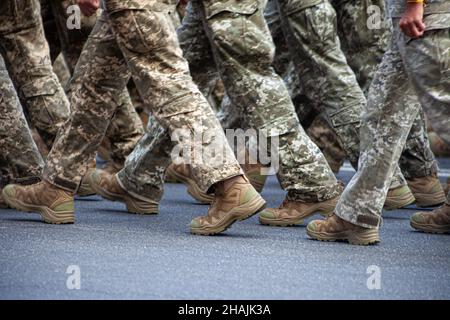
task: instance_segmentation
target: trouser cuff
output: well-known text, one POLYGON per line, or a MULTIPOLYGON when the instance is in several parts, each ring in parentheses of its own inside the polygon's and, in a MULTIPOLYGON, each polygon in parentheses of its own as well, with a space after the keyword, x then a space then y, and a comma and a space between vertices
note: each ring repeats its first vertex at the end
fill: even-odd
POLYGON ((342 212, 336 209, 335 213, 338 217, 348 222, 358 226, 371 229, 378 229, 382 221, 382 219, 380 216, 354 213, 342 212))
POLYGON ((76 193, 78 189, 81 182, 75 182, 59 176, 51 177, 47 174, 44 173, 43 178, 44 180, 53 185, 61 189, 65 190, 69 192, 76 193))
POLYGON ((287 199, 291 201, 306 202, 322 202, 336 197, 343 193, 344 186, 338 182, 330 187, 324 187, 319 190, 310 191, 294 190, 289 190, 287 195, 287 199))
POLYGON ((159 203, 163 195, 163 191, 162 187, 158 187, 147 183, 141 183, 143 181, 135 180, 131 177, 127 175, 126 171, 123 169, 116 174, 119 185, 131 195, 136 198, 145 201, 151 201, 159 203))

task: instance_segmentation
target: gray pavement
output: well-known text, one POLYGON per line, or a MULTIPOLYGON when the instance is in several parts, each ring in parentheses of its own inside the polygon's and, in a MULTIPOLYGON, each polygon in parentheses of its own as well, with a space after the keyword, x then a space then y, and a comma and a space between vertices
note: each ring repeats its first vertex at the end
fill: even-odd
MULTIPOLYGON (((206 213, 207 207, 196 203, 186 194, 184 185, 168 184, 159 216, 139 216, 126 213, 123 205, 91 197, 77 200, 77 224, 58 226, 43 224, 38 215, 8 210, 0 210, 0 299, 450 299, 450 235, 429 235, 413 231, 409 225, 409 216, 417 211, 415 207, 385 213, 381 233, 382 241, 378 246, 365 247, 353 246, 342 243, 323 243, 307 239, 304 226, 285 228, 266 227, 258 224, 257 216, 236 224, 223 235, 212 237, 193 236, 188 233, 187 223, 195 216, 206 213), (72 265, 79 266, 81 289, 67 289, 67 268, 72 265), (381 288, 370 290, 367 285, 369 266, 379 270, 381 288)), ((263 193, 270 206, 278 206, 284 195, 275 178, 271 178, 263 193)), ((450 173, 450 160, 441 160, 442 179, 450 173)), ((345 166, 339 176, 346 181, 352 176, 352 170, 345 166)))

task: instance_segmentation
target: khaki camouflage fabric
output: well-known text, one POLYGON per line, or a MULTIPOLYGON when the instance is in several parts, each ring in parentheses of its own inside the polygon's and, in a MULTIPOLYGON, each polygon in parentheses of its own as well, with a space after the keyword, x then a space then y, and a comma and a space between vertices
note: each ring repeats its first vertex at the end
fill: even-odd
MULTIPOLYGON (((90 17, 81 16, 80 29, 69 29, 66 21, 70 21, 72 12, 67 10, 69 6, 74 4, 74 1, 49 0, 41 0, 41 14, 43 18, 45 33, 49 44, 52 61, 56 59, 61 52, 71 75, 73 73, 85 43, 94 26, 97 19, 97 14, 90 17)), ((105 159, 111 161, 111 165, 121 169, 126 158, 135 146, 144 133, 144 129, 140 119, 131 101, 128 91, 125 89, 118 94, 117 101, 121 101, 108 129, 102 144, 106 148, 105 159)), ((66 91, 69 96, 72 89, 68 82, 66 91)), ((101 10, 97 12, 100 14, 101 10)))
MULTIPOLYGON (((176 143, 189 153, 190 159, 195 159, 192 163, 194 177, 205 192, 218 182, 243 173, 241 169, 228 146, 223 132, 208 103, 193 82, 189 74, 188 64, 182 55, 172 23, 168 19, 167 7, 163 2, 151 0, 142 1, 104 0, 105 9, 95 26, 80 57, 72 82, 73 89, 70 94, 72 114, 48 157, 43 178, 56 185, 70 191, 75 191, 103 137, 118 105, 117 92, 123 91, 131 75, 143 99, 162 126, 170 132, 182 129, 187 133, 198 132, 207 133, 206 138, 201 140, 202 147, 221 145, 226 155, 218 161, 215 157, 201 156, 201 160, 193 156, 197 146, 191 140, 179 139, 176 143)), ((158 198, 160 195, 144 194, 143 197, 158 198)), ((128 157, 133 159, 133 153, 128 157)))
MULTIPOLYGON (((355 73, 358 82, 367 97, 368 90, 390 40, 392 24, 387 12, 384 0, 330 0, 337 14, 337 28, 339 37, 341 41, 341 47, 347 59, 349 65, 355 73)), ((409 179, 428 176, 437 172, 437 162, 432 151, 428 140, 427 129, 422 109, 412 127, 399 163, 403 175, 409 179)), ((408 103, 413 104, 417 103, 417 95, 411 95, 408 103)))
MULTIPOLYGON (((285 73, 285 79, 296 107, 297 113, 302 123, 326 155, 333 167, 342 161, 342 148, 348 156, 355 169, 359 153, 358 135, 344 129, 359 123, 359 116, 365 106, 360 87, 365 89, 366 94, 390 37, 390 22, 385 19, 385 9, 383 1, 368 0, 332 1, 334 8, 326 1, 320 1, 315 5, 299 11, 295 1, 278 0, 280 7, 278 8, 275 0, 270 2, 265 12, 277 47, 282 48, 275 64, 280 71, 285 73), (370 15, 372 6, 378 7, 378 24, 369 29, 370 15), (324 121, 314 121, 315 116, 323 110, 322 116, 328 119, 329 128, 324 121), (286 56, 285 52, 288 47, 294 48, 293 63, 286 56), (337 96, 346 96, 332 90, 346 93, 353 98, 348 101, 336 99, 337 96), (308 40, 308 31, 317 36, 315 41, 308 40), (288 13, 283 20, 277 9, 288 13), (318 134, 325 134, 326 139, 317 139, 318 134), (297 72, 295 66, 300 66, 301 72, 297 72), (333 128, 337 135, 329 131, 333 128), (313 122, 316 127, 309 127, 313 122), (337 112, 340 107, 343 111, 337 112)), ((437 164, 429 145, 424 118, 419 116, 415 121, 400 163, 407 178, 420 177, 437 172, 437 164)), ((392 188, 407 184, 399 168, 392 181, 392 188)), ((416 104, 417 98, 413 95, 408 103, 416 104)))
POLYGON ((372 228, 378 227, 381 221, 381 211, 388 191, 389 181, 395 169, 411 127, 420 110, 421 103, 432 124, 443 138, 449 143, 450 110, 450 13, 426 15, 424 20, 427 30, 422 38, 410 39, 401 32, 398 26, 399 18, 393 20, 394 31, 390 45, 376 74, 369 92, 368 106, 363 118, 361 133, 361 144, 362 152, 358 171, 345 190, 336 208, 336 214, 343 219, 363 227, 372 228), (415 93, 419 96, 420 103, 413 104, 407 103, 409 95, 415 93))
POLYGON ((44 163, 36 145, 33 140, 22 110, 17 94, 7 71, 2 57, 0 55, 0 189, 9 183, 28 183, 36 181, 40 176, 44 163))
POLYGON ((52 68, 48 45, 45 38, 40 13, 40 5, 38 0, 5 0, 0 2, 0 52, 3 57, 11 78, 16 88, 24 110, 32 125, 36 128, 48 147, 51 146, 59 129, 67 118, 69 113, 69 104, 64 92, 52 68))
MULTIPOLYGON (((282 187, 288 191, 288 199, 302 201, 323 201, 339 195, 340 188, 322 153, 308 137, 300 125, 290 98, 281 78, 275 73, 271 65, 274 57, 274 46, 263 13, 266 1, 245 0, 219 1, 202 1, 194 0, 189 3, 181 27, 177 30, 180 44, 188 61, 192 76, 204 95, 209 95, 219 76, 222 80, 231 105, 240 110, 241 118, 240 127, 262 130, 270 139, 279 138, 279 169, 277 174, 282 187)), ((153 170, 147 169, 144 163, 152 163, 148 159, 144 161, 144 155, 139 156, 137 149, 128 159, 124 171, 128 174, 118 173, 124 185, 133 189, 126 181, 145 181, 145 173, 152 174, 153 170), (127 172, 127 168, 136 168, 127 172)), ((163 153, 151 149, 156 155, 163 153)), ((158 128, 152 135, 157 136, 158 128)), ((154 186, 159 182, 153 181, 154 186)))

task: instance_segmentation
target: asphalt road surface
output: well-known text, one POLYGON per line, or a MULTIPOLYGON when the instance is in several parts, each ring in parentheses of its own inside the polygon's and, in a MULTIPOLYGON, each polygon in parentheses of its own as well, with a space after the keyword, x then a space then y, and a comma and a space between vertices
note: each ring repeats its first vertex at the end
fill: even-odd
MULTIPOLYGON (((382 242, 378 245, 367 247, 354 246, 342 243, 326 243, 309 240, 305 232, 305 226, 283 228, 260 226, 256 217, 236 224, 223 235, 208 237, 189 235, 187 226, 192 218, 207 211, 207 206, 197 204, 186 194, 184 185, 168 184, 158 216, 141 216, 128 214, 122 204, 102 200, 95 196, 76 201, 77 221, 74 225, 57 226, 44 224, 36 214, 22 213, 12 210, 0 210, 0 299, 405 299, 450 299, 450 235, 430 235, 414 231, 409 225, 409 216, 418 210, 413 206, 405 210, 385 212, 381 233, 382 242)), ((263 193, 270 206, 280 205, 284 195, 275 178, 271 178, 263 193)), ((450 174, 450 160, 441 160, 442 180, 450 174)), ((347 182, 354 172, 347 165, 338 176, 347 182)))

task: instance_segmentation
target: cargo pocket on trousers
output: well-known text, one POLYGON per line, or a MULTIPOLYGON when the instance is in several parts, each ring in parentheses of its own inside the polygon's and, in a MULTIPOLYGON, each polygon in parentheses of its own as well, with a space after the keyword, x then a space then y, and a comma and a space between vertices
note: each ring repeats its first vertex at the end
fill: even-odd
POLYGON ((245 57, 246 61, 265 62, 270 63, 273 58, 274 50, 271 37, 265 21, 263 17, 262 8, 259 7, 259 1, 234 1, 222 2, 205 5, 205 16, 210 29, 209 34, 212 41, 219 49, 219 51, 225 51, 232 57, 245 57))
POLYGON ((113 12, 109 14, 110 21, 113 25, 113 29, 119 37, 118 40, 122 45, 132 52, 143 54, 156 50, 167 45, 168 39, 176 36, 167 15, 161 11, 142 9, 135 9, 129 10, 127 9, 113 12))
POLYGON ((51 96, 57 93, 58 89, 58 85, 53 78, 48 78, 40 80, 39 82, 34 81, 26 83, 21 87, 21 91, 27 102, 28 111, 30 114, 33 120, 37 123, 36 126, 40 124, 47 126, 52 125, 57 120, 52 116, 52 112, 48 110, 47 106, 40 99, 34 99, 40 97, 51 96))

